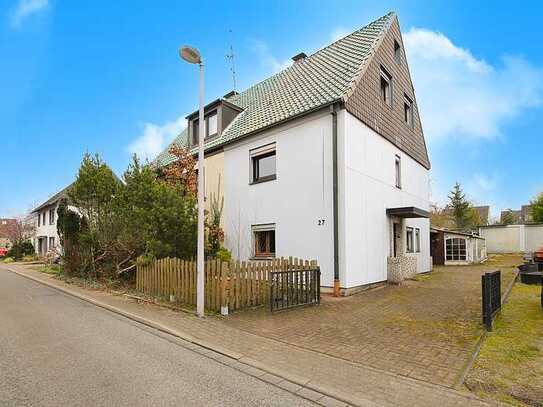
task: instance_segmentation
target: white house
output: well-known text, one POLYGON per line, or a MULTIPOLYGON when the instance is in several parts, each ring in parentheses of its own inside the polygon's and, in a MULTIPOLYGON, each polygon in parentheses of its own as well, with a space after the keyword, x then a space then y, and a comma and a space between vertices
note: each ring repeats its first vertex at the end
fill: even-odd
MULTIPOLYGON (((429 231, 429 173, 430 165, 397 17, 390 13, 309 56, 298 54, 290 67, 240 93, 232 92, 205 107, 206 129, 206 162, 221 156, 222 168, 214 165, 212 173, 206 166, 206 184, 220 175, 224 181, 225 214, 224 218, 226 245, 237 259, 259 259, 287 256, 318 260, 322 273, 323 289, 345 294, 385 281, 390 273, 409 275, 431 270, 429 231)), ((198 116, 196 112, 188 116, 188 129, 173 142, 194 147, 197 143, 198 116)), ((171 163, 171 157, 164 151, 154 163, 159 166, 171 163)))
POLYGON ((59 237, 57 230, 57 223, 58 217, 57 212, 60 201, 67 196, 68 186, 34 209, 31 214, 35 220, 34 246, 38 256, 45 256, 48 252, 56 250, 60 247, 59 237))

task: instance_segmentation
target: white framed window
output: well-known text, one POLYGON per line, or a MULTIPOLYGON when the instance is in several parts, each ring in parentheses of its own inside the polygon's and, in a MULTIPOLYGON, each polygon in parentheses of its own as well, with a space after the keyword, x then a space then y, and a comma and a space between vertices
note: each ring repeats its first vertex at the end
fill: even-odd
POLYGON ((254 184, 274 180, 276 179, 276 147, 275 143, 269 144, 250 151, 250 183, 254 184))
POLYGON ((50 209, 49 212, 49 224, 52 225, 54 224, 55 220, 55 209, 50 209))
POLYGON ((398 41, 394 40, 394 59, 396 63, 401 64, 401 47, 398 41))
POLYGON ((40 227, 41 225, 41 215, 42 214, 38 213, 37 222, 37 226, 40 227))
POLYGON ((401 189, 402 186, 401 181, 401 158, 399 155, 395 155, 395 186, 400 189, 401 189))
POLYGON ((55 237, 49 237, 49 250, 54 249, 55 247, 55 237))
POLYGON ((207 137, 211 137, 217 134, 218 129, 217 126, 217 113, 215 112, 207 117, 206 136, 207 137))
POLYGON ((392 76, 381 66, 380 75, 380 88, 381 100, 389 106, 392 106, 392 76))
POLYGON ((42 214, 42 225, 46 225, 46 213, 45 210, 42 214))
POLYGON ((419 228, 415 228, 415 252, 420 253, 421 249, 420 233, 420 229, 419 228))
POLYGON ((256 258, 275 257, 276 249, 276 243, 275 224, 264 224, 260 225, 252 225, 253 243, 253 256, 256 258))
POLYGON ((414 119, 413 110, 413 102, 405 93, 404 95, 404 121, 409 127, 413 128, 414 119))
POLYGON ((446 260, 451 261, 465 261, 467 257, 466 244, 466 238, 446 238, 446 260))
POLYGON ((413 233, 414 235, 413 228, 411 227, 406 227, 406 252, 409 253, 413 253, 414 251, 414 238, 413 233))

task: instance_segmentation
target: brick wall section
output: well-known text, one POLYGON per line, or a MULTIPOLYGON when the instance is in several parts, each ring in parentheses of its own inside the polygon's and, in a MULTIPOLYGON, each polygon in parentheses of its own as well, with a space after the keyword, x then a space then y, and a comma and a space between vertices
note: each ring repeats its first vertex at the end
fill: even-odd
POLYGON ((430 165, 411 78, 405 56, 403 42, 397 17, 395 15, 390 26, 382 41, 378 46, 372 59, 353 91, 346 99, 345 104, 346 110, 362 121, 371 128, 384 137, 425 167, 429 169, 430 165), (380 69, 382 65, 392 77, 392 107, 388 106, 380 97, 380 69), (413 129, 404 120, 404 92, 413 102, 413 129), (401 64, 397 63, 394 58, 394 39, 401 45, 401 64))

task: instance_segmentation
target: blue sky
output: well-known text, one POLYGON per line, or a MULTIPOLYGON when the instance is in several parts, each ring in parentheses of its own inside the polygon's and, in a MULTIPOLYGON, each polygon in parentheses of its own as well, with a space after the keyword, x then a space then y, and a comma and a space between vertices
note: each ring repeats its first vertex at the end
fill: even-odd
POLYGON ((287 65, 292 56, 304 50, 308 54, 391 10, 398 12, 432 164, 432 199, 442 203, 455 180, 463 184, 470 198, 480 204, 491 204, 494 215, 502 208, 518 207, 543 189, 543 160, 525 154, 540 153, 543 122, 543 56, 538 29, 543 13, 543 5, 489 2, 355 1, 231 1, 227 2, 127 1, 0 0, 0 167, 3 173, 0 183, 0 217, 18 215, 73 181, 84 151, 98 152, 119 175, 124 171, 133 151, 152 158, 184 125, 183 116, 196 109, 197 87, 195 68, 178 60, 177 47, 186 43, 199 47, 206 60, 206 100, 212 100, 232 90, 232 81, 226 56, 231 44, 234 48, 238 89, 243 89, 287 65))

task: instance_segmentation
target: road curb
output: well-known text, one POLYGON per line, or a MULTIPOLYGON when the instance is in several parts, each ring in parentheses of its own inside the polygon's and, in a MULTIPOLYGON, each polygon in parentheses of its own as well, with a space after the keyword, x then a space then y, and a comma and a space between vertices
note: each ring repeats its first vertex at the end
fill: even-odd
MULTIPOLYGON (((310 379, 295 375, 285 371, 271 367, 265 364, 239 353, 231 351, 222 347, 191 336, 179 331, 171 329, 159 323, 126 311, 116 307, 99 301, 69 289, 69 288, 32 276, 24 272, 8 267, 4 268, 10 272, 66 294, 92 304, 156 330, 162 332, 203 348, 227 357, 237 362, 262 371, 271 375, 278 376, 284 381, 290 382, 301 387, 301 390, 295 392, 283 389, 299 396, 305 398, 318 404, 320 399, 329 398, 335 400, 336 404, 320 404, 323 405, 337 405, 337 401, 348 405, 366 407, 379 405, 367 400, 353 400, 339 394, 331 389, 326 389, 321 386, 311 383, 310 379), (316 400, 297 393, 305 389, 321 394, 323 396, 316 400)), ((256 375, 247 373, 254 377, 259 378, 263 375, 256 375)), ((274 384, 264 379, 260 379, 268 383, 274 384)))

